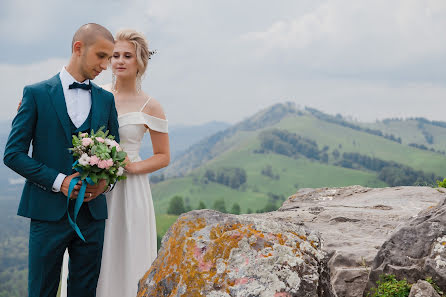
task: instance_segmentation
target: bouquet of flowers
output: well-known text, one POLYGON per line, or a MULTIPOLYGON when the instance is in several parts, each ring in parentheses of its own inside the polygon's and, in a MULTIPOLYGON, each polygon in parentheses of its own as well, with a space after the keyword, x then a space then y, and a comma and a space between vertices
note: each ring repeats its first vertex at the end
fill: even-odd
POLYGON ((81 133, 73 136, 72 140, 73 148, 70 149, 77 160, 74 162, 73 167, 81 175, 72 179, 69 186, 67 200, 67 212, 69 223, 81 239, 85 241, 84 237, 76 223, 77 216, 83 203, 87 185, 97 184, 102 179, 106 180, 108 186, 109 185, 125 178, 124 172, 125 160, 127 155, 120 147, 118 143, 114 140, 114 136, 108 135, 109 131, 102 132, 103 126, 95 133, 93 129, 90 134, 86 133, 81 133), (72 219, 68 211, 69 200, 72 192, 75 186, 80 181, 82 182, 74 207, 74 218, 72 219))
POLYGON ((83 180, 89 179, 94 185, 101 179, 105 179, 109 185, 126 178, 124 174, 125 159, 127 155, 120 147, 118 143, 114 140, 114 136, 108 135, 109 131, 102 132, 103 126, 97 132, 91 131, 90 135, 87 133, 79 133, 78 136, 74 135, 72 139, 73 148, 70 149, 77 160, 73 165, 73 168, 80 173, 80 179, 83 180))

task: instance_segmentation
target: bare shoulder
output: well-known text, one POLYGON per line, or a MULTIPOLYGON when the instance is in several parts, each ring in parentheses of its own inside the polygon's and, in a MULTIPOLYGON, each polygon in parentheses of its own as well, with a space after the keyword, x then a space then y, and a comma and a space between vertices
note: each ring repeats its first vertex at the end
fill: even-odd
MULTIPOLYGON (((150 100, 143 110, 148 115, 163 119, 166 119, 165 113, 159 101, 152 97, 150 97, 150 100)), ((146 97, 149 98, 149 96, 146 97)))

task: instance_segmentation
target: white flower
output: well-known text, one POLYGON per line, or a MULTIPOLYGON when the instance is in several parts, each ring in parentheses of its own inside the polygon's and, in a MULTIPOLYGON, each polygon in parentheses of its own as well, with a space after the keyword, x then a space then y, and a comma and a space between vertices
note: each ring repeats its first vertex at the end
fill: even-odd
POLYGON ((90 161, 90 157, 85 153, 83 154, 82 154, 78 161, 80 165, 81 164, 83 166, 84 166, 88 165, 90 161))
POLYGON ((105 144, 111 148, 116 147, 117 152, 122 150, 119 145, 115 140, 109 139, 105 139, 105 144))
POLYGON ((115 145, 114 146, 115 141, 111 139, 105 139, 105 144, 110 147, 114 147, 115 145))
POLYGON ((124 168, 123 167, 119 167, 117 172, 117 176, 121 176, 124 172, 124 168))

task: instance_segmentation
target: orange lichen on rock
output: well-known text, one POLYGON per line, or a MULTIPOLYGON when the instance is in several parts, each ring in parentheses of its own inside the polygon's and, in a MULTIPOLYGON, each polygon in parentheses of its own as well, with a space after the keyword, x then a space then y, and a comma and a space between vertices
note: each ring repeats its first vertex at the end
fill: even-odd
MULTIPOLYGON (((273 233, 257 227, 255 222, 249 223, 249 219, 242 222, 229 215, 229 219, 211 223, 202 218, 182 215, 171 228, 163 241, 163 246, 158 256, 150 269, 139 282, 139 288, 138 297, 155 296, 179 296, 183 297, 194 296, 201 296, 205 292, 218 291, 229 296, 234 289, 249 285, 251 281, 258 281, 254 275, 258 261, 269 261, 270 265, 296 265, 307 262, 301 259, 307 251, 300 251, 301 242, 306 241, 306 247, 317 248, 305 235, 295 232, 273 233), (252 276, 242 276, 248 268, 252 276), (291 260, 294 264, 290 264, 290 259, 298 259, 302 260, 291 260), (280 256, 285 251, 286 255, 280 256)), ((274 296, 289 296, 287 292, 276 291, 279 295, 274 296)))

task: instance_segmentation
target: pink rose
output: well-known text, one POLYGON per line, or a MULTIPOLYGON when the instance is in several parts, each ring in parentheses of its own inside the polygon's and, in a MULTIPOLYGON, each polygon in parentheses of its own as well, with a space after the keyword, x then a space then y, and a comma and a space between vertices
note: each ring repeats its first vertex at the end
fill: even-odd
POLYGON ((93 143, 93 140, 90 138, 83 138, 82 140, 82 144, 84 147, 88 147, 89 145, 93 143))
POLYGON ((96 165, 99 163, 100 159, 95 155, 94 155, 90 157, 90 164, 91 166, 96 165))
POLYGON ((88 136, 88 133, 83 133, 79 135, 81 136, 80 137, 84 138, 84 137, 88 136))
POLYGON ((112 164, 114 164, 112 159, 108 159, 107 161, 106 159, 107 165, 106 169, 107 168, 108 169, 114 165, 112 164))
POLYGON ((116 151, 119 151, 117 152, 122 151, 122 149, 118 143, 116 146, 116 151))
POLYGON ((104 169, 107 167, 107 161, 105 160, 100 160, 97 165, 99 168, 104 169))
POLYGON ((96 140, 101 143, 104 143, 106 141, 101 137, 96 137, 96 140))

